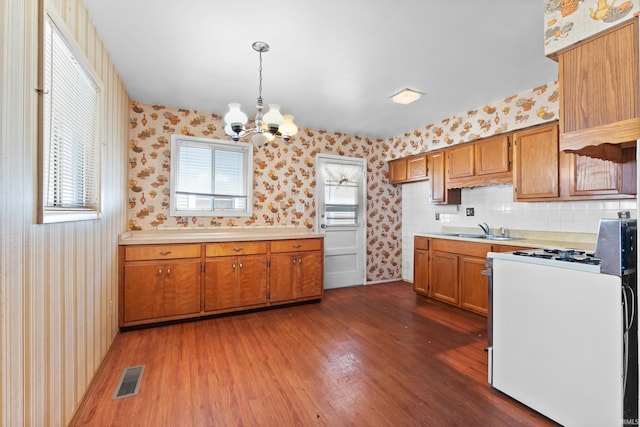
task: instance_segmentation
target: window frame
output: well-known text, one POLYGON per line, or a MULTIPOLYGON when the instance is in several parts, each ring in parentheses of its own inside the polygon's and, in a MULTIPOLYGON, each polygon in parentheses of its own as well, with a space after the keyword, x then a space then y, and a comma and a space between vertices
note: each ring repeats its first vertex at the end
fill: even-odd
POLYGON ((253 213, 253 145, 248 143, 224 141, 219 139, 171 134, 170 190, 169 215, 173 217, 251 217, 253 213), (179 157, 177 154, 181 144, 202 147, 210 147, 212 151, 219 150, 243 152, 244 156, 243 162, 245 182, 244 188, 246 196, 246 205, 244 209, 216 209, 213 206, 211 210, 176 210, 176 192, 178 167, 177 164, 179 157))
POLYGON ((105 100, 102 81, 93 68, 90 62, 61 17, 49 0, 40 2, 39 14, 38 61, 38 87, 36 91, 38 95, 38 183, 37 222, 43 224, 76 221, 95 220, 100 219, 102 208, 102 168, 104 132, 103 125, 103 116, 105 100), (83 170, 88 169, 93 179, 95 198, 94 206, 76 207, 63 207, 47 206, 45 190, 47 186, 45 182, 49 177, 45 175, 48 168, 45 164, 46 156, 45 150, 49 148, 50 142, 45 140, 49 134, 45 126, 45 97, 49 96, 45 76, 47 21, 55 28, 61 40, 85 75, 95 87, 97 97, 94 135, 96 139, 88 141, 94 144, 95 157, 91 163, 83 163, 83 170))

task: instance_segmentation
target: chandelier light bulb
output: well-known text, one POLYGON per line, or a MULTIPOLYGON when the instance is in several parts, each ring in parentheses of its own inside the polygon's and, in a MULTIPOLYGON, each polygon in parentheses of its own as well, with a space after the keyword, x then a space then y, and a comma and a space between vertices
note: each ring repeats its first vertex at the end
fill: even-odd
POLYGON ((269 104, 269 111, 264 115, 263 120, 267 125, 270 132, 275 133, 278 129, 280 125, 284 122, 284 118, 280 111, 280 105, 276 104, 269 104))
POLYGON ((230 124, 233 125, 237 123, 243 125, 247 123, 248 119, 247 115, 241 111, 241 105, 238 103, 231 103, 227 105, 229 106, 229 111, 225 114, 224 119, 226 124, 230 124))
POLYGON ((286 114, 288 115, 284 115, 284 122, 280 125, 279 130, 281 134, 285 137, 290 138, 298 132, 298 128, 293 122, 294 116, 286 114))

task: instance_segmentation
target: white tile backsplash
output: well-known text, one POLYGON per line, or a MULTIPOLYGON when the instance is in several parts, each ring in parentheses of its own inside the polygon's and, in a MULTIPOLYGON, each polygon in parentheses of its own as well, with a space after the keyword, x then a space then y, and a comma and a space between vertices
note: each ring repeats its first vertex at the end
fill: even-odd
POLYGON ((437 205, 429 205, 429 181, 402 184, 402 275, 404 280, 413 281, 413 237, 416 232, 440 232, 443 226, 466 227, 477 227, 478 223, 487 222, 493 230, 502 227, 508 229, 589 233, 597 233, 600 218, 617 218, 618 211, 629 210, 633 219, 637 217, 637 200, 576 201, 562 202, 513 202, 513 185, 488 186, 462 190, 462 203, 457 210, 448 209, 445 213, 440 212, 440 221, 435 221, 435 214, 438 210, 437 205), (473 207, 475 212, 474 217, 466 217, 466 207, 473 207))

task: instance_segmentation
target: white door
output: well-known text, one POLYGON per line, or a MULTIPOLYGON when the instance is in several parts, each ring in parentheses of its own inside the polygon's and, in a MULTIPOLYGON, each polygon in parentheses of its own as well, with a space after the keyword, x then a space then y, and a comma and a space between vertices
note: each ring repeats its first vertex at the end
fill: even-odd
POLYGON ((318 154, 316 158, 317 198, 316 230, 325 234, 324 287, 328 289, 365 284, 366 186, 366 160, 332 155, 318 154))

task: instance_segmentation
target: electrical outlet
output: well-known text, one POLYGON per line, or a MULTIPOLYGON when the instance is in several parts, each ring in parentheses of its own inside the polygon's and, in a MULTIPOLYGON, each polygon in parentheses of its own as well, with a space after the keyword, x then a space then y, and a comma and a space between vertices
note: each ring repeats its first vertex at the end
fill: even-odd
POLYGON ((474 208, 472 207, 468 208, 466 208, 466 216, 474 216, 474 208))
POLYGON ((440 218, 440 214, 439 213, 435 213, 435 219, 437 222, 440 218))
POLYGON ((296 211, 300 213, 302 213, 304 211, 304 207, 305 207, 304 203, 298 203, 296 206, 296 211))

